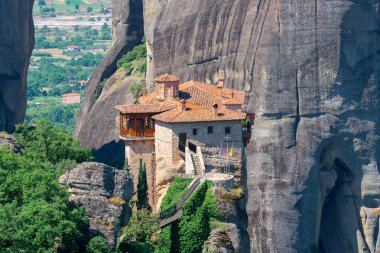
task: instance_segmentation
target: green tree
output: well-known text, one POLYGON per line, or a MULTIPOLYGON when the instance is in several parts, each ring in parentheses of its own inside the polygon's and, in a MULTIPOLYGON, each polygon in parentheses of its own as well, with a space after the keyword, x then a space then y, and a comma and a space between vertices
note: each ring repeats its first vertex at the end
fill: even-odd
POLYGON ((92 238, 87 246, 86 251, 88 253, 110 253, 112 252, 106 241, 103 237, 99 236, 92 238))
POLYGON ((75 4, 75 9, 78 10, 79 10, 80 6, 79 4, 75 4))
POLYGON ((92 158, 90 150, 81 148, 78 140, 74 139, 74 137, 66 131, 55 126, 52 123, 45 119, 40 119, 32 130, 27 124, 19 125, 16 128, 16 140, 23 146, 22 151, 24 155, 32 160, 50 162, 55 164, 62 160, 73 160, 77 162, 82 162, 91 160, 92 158))
POLYGON ((152 208, 149 206, 148 193, 148 187, 146 173, 146 165, 140 158, 139 169, 138 179, 137 192, 137 208, 138 210, 145 209, 149 210, 152 208))
POLYGON ((20 153, 13 153, 4 147, 0 147, 0 248, 2 252, 84 252, 86 241, 86 235, 88 232, 88 222, 83 208, 79 208, 69 202, 66 188, 61 187, 58 183, 58 178, 64 170, 71 169, 76 164, 68 161, 61 161, 55 165, 48 162, 37 160, 33 160, 23 155, 23 149, 20 153))
POLYGON ((142 209, 134 212, 127 226, 123 228, 120 239, 121 239, 121 248, 130 252, 142 252, 136 250, 144 245, 149 246, 151 249, 153 246, 152 237, 158 230, 158 219, 156 216, 152 215, 150 211, 146 209, 142 209))
POLYGON ((123 169, 127 171, 130 171, 130 168, 128 159, 127 158, 125 159, 124 168, 123 169))
POLYGON ((38 5, 42 6, 47 4, 46 3, 45 0, 38 0, 38 5))
POLYGON ((92 12, 93 11, 93 7, 89 6, 90 7, 86 7, 88 8, 86 9, 88 13, 92 12))

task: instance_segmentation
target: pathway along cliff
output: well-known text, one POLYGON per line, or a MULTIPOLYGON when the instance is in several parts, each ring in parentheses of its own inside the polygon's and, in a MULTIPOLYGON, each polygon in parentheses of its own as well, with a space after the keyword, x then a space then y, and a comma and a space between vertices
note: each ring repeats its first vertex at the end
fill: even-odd
MULTIPOLYGON (((244 90, 248 93, 245 108, 257 114, 252 138, 247 150, 246 190, 251 252, 318 252, 322 253, 355 252, 379 252, 379 193, 380 130, 379 38, 379 16, 378 1, 366 1, 316 0, 312 1, 226 0, 169 0, 165 1, 144 1, 144 13, 131 11, 125 12, 126 18, 132 17, 131 13, 142 15, 147 42, 149 60, 148 77, 170 72, 180 76, 183 81, 192 79, 214 83, 219 75, 224 75, 226 85, 244 90)), ((87 91, 85 103, 79 118, 77 133, 85 145, 100 150, 118 139, 115 126, 109 123, 113 116, 97 115, 94 112, 108 112, 113 97, 127 96, 116 92, 99 97, 94 106, 88 103, 97 85, 93 80, 87 91), (90 138, 96 138, 99 142, 93 143, 90 138)), ((115 33, 115 42, 137 33, 127 26, 127 33, 115 33)), ((122 9, 121 1, 114 1, 115 10, 122 9)), ((124 1, 130 8, 139 1, 124 1)), ((130 46, 131 40, 124 40, 121 46, 130 46)), ((114 28, 120 23, 114 21, 114 28)))

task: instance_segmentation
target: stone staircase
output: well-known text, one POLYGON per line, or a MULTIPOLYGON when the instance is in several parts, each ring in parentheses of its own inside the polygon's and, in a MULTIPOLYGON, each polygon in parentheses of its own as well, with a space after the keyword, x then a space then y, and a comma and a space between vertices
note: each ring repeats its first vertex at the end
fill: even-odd
POLYGON ((202 168, 200 163, 199 156, 197 154, 193 154, 192 157, 195 169, 195 175, 200 176, 202 176, 203 172, 202 174, 202 168))

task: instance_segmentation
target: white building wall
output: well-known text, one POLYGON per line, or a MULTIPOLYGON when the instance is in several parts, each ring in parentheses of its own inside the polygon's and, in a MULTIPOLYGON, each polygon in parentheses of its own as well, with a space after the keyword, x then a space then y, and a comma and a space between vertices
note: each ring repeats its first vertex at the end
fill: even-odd
POLYGON ((187 123, 167 123, 156 121, 156 153, 157 165, 159 162, 174 170, 177 165, 184 161, 179 154, 178 146, 180 133, 186 133, 188 141, 189 142, 197 146, 201 147, 207 172, 225 166, 227 163, 227 156, 230 151, 231 147, 233 147, 232 157, 228 157, 228 161, 232 166, 241 168, 241 156, 243 147, 242 130, 241 121, 235 121, 207 122, 187 123), (225 127, 230 127, 229 139, 225 138, 225 127), (209 134, 207 130, 208 126, 213 126, 213 133, 209 134), (193 129, 197 128, 197 135, 193 135, 193 129), (223 149, 223 154, 220 156, 221 145, 223 149), (227 141, 229 149, 227 150, 227 141))

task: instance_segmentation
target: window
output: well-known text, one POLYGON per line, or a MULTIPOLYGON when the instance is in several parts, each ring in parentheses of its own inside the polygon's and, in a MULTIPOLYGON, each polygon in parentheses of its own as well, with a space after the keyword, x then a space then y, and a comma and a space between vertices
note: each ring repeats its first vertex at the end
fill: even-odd
POLYGON ((151 129, 152 125, 152 119, 150 118, 146 118, 146 123, 145 128, 147 129, 151 129))
POLYGON ((207 132, 208 134, 212 134, 213 132, 213 127, 212 126, 208 126, 207 128, 207 132))
POLYGON ((193 130, 193 135, 197 135, 197 129, 195 127, 193 130))
POLYGON ((229 127, 225 127, 225 135, 229 135, 231 132, 231 128, 229 127))

